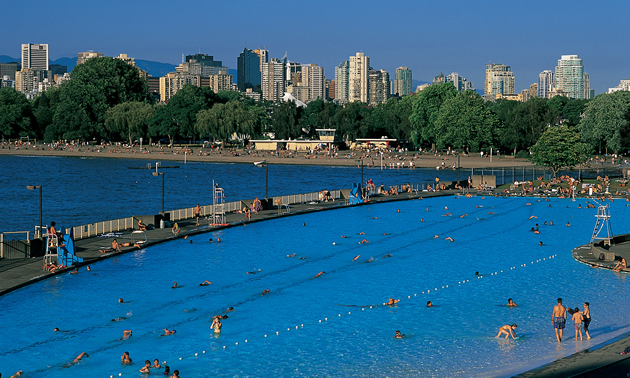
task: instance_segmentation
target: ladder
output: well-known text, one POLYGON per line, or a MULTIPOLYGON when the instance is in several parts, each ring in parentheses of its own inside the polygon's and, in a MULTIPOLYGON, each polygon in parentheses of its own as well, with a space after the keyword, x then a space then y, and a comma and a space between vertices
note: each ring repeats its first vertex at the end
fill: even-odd
POLYGON ((613 236, 612 229, 610 221, 610 205, 605 205, 598 204, 598 210, 596 216, 596 222, 593 231, 591 239, 591 246, 594 241, 599 240, 603 240, 605 246, 611 246, 613 242, 613 236))
POLYGON ((224 189, 219 187, 213 180, 213 198, 212 215, 212 219, 210 225, 212 226, 225 224, 225 198, 224 189))
POLYGON ((59 244, 59 240, 57 235, 48 232, 44 235, 46 235, 46 248, 44 258, 44 265, 43 269, 47 269, 45 268, 54 262, 58 264, 59 262, 58 256, 59 244))

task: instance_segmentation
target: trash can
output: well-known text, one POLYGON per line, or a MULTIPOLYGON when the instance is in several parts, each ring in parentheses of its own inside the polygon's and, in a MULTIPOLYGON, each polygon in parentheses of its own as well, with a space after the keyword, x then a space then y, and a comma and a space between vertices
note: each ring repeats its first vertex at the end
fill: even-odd
POLYGON ((30 242, 30 257, 43 257, 45 253, 44 248, 44 243, 42 239, 41 239, 35 238, 37 239, 32 239, 30 242))

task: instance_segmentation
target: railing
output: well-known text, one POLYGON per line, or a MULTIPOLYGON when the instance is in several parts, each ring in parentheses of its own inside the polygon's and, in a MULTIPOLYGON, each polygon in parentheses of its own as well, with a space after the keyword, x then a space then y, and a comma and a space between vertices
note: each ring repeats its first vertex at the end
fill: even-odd
POLYGON ((19 243, 24 244, 24 240, 12 240, 6 244, 7 250, 5 257, 5 247, 4 234, 26 234, 26 245, 30 245, 30 231, 16 231, 14 232, 6 232, 0 233, 0 258, 12 258, 23 257, 17 255, 23 255, 24 259, 29 257, 29 249, 28 247, 21 251, 12 244, 19 243))
MULTIPOLYGON (((105 221, 73 227, 75 240, 113 232, 125 231, 126 230, 133 229, 134 225, 134 221, 133 217, 127 217, 114 220, 105 221)), ((71 229, 66 229, 66 233, 67 235, 71 229)))

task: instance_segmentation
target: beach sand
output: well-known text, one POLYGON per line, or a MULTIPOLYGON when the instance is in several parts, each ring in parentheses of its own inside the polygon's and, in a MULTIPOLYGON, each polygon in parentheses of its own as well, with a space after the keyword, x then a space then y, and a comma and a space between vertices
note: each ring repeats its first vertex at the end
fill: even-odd
MULTIPOLYGON (((55 150, 43 146, 33 147, 24 145, 17 148, 3 144, 0 148, 0 155, 51 156, 117 158, 184 162, 184 160, 194 162, 231 163, 240 163, 249 164, 259 161, 266 160, 269 164, 314 165, 337 166, 357 166, 362 158, 365 167, 381 166, 381 157, 375 157, 373 153, 369 154, 358 151, 339 151, 339 156, 335 158, 328 157, 324 154, 314 155, 307 155, 304 151, 290 156, 285 150, 285 157, 271 155, 270 151, 252 151, 252 155, 242 150, 235 150, 240 156, 233 156, 228 149, 216 151, 204 156, 199 155, 200 148, 192 148, 192 154, 184 154, 182 148, 176 147, 172 149, 166 148, 162 150, 150 146, 149 151, 139 152, 139 148, 106 147, 98 152, 96 148, 85 146, 55 150)), ((384 156, 382 160, 383 166, 387 167, 389 163, 405 163, 406 168, 412 160, 415 167, 424 168, 437 168, 444 161, 446 169, 451 169, 458 160, 457 156, 436 155, 420 153, 415 160, 413 152, 403 153, 392 152, 384 156)), ((530 161, 504 156, 493 156, 492 163, 488 157, 481 157, 477 154, 466 156, 460 156, 461 168, 485 168, 532 167, 530 161)), ((210 149, 200 149, 207 153, 210 149)))

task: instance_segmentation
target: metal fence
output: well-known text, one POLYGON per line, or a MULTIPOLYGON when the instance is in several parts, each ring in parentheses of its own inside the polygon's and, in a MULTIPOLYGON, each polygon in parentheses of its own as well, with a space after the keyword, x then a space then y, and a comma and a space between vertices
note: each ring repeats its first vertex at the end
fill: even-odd
POLYGON ((30 247, 30 231, 17 231, 13 232, 6 232, 0 233, 0 258, 25 258, 29 257, 30 247), (5 241, 3 237, 7 234, 26 234, 26 240, 9 240, 5 241))
MULTIPOLYGON (((95 236, 101 234, 106 234, 112 232, 118 232, 133 229, 134 225, 134 217, 127 217, 118 219, 105 221, 83 225, 73 227, 75 240, 95 236)), ((66 229, 66 234, 69 234, 70 229, 66 229)))

